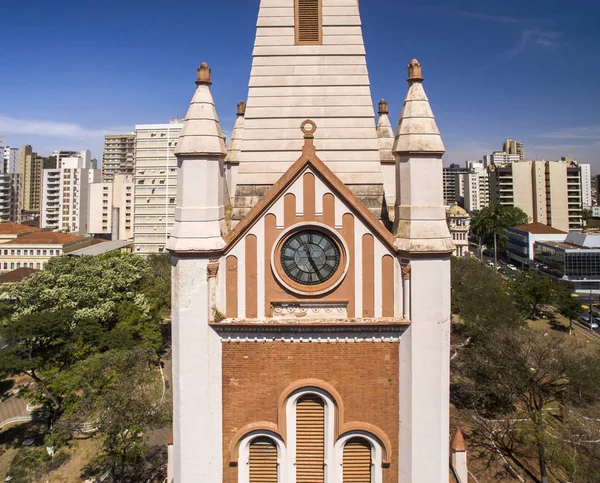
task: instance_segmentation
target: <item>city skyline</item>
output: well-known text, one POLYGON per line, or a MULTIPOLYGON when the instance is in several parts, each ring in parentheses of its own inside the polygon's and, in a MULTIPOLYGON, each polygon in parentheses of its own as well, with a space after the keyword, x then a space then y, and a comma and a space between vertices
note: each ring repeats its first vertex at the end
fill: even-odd
MULTIPOLYGON (((570 155, 582 163, 590 163, 594 172, 600 171, 600 126, 595 118, 600 106, 600 89, 595 81, 600 70, 594 46, 600 43, 590 2, 579 2, 577 6, 554 5, 537 1, 504 3, 461 1, 448 2, 426 1, 416 6, 384 0, 361 6, 373 103, 384 97, 390 105, 390 119, 395 129, 405 90, 405 65, 413 56, 422 61, 432 103, 447 149, 445 164, 479 158, 500 148, 506 137, 523 141, 526 159, 555 159, 570 155), (381 16, 382 9, 393 14, 381 16)), ((57 149, 91 149, 94 158, 101 159, 104 135, 131 132, 139 123, 163 123, 184 113, 195 69, 204 60, 213 67, 213 92, 224 131, 232 132, 238 100, 245 100, 258 2, 231 1, 201 6, 178 1, 165 5, 150 1, 141 12, 131 3, 110 1, 89 7, 68 0, 57 6, 35 1, 27 12, 15 5, 5 7, 6 28, 0 34, 0 39, 13 48, 4 60, 6 75, 0 79, 0 90, 5 94, 0 112, 0 133, 8 145, 31 144, 37 152, 46 155, 57 149), (58 20, 69 27, 67 36, 31 36, 18 27, 26 22, 36 31, 58 20), (204 24, 201 18, 220 18, 224 21, 204 24), (235 53, 222 57, 222 51, 235 53)))

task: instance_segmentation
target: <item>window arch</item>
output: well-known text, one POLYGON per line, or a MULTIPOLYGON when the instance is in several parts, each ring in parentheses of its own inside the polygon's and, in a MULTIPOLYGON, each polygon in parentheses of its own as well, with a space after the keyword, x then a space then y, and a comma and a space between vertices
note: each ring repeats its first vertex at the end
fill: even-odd
POLYGON ((285 467, 285 447, 280 437, 274 433, 267 431, 255 431, 248 434, 241 439, 239 446, 238 469, 238 483, 280 483, 284 481, 285 467))
POLYGON ((336 480, 342 483, 382 483, 383 479, 383 449, 381 444, 377 438, 372 434, 365 431, 351 431, 341 436, 336 443, 335 448, 336 476, 336 480))
POLYGON ((296 45, 313 45, 322 43, 322 7, 321 0, 295 0, 295 21, 296 45))

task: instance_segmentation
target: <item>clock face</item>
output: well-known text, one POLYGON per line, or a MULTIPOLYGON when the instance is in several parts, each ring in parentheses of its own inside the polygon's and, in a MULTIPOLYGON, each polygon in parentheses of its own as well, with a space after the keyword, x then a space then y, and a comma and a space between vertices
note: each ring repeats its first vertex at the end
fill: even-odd
POLYGON ((291 235, 284 243, 281 250, 281 264, 285 272, 293 281, 305 285, 318 285, 330 279, 335 273, 340 263, 340 249, 331 237, 320 231, 314 230, 304 230, 291 235))

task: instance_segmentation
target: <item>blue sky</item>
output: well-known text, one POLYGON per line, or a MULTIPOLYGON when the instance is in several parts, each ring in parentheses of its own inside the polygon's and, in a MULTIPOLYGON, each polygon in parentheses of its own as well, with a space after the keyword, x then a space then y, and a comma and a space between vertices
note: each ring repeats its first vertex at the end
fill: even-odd
MULTIPOLYGON (((47 154, 56 149, 89 149, 100 159, 104 134, 131 130, 136 123, 166 122, 170 117, 183 116, 194 91, 195 67, 205 60, 213 69, 213 92, 224 131, 231 131, 237 102, 246 97, 259 0, 134 1, 44 0, 0 0, 0 53, 0 134, 8 145, 32 144, 37 153, 47 154)), ((600 173, 600 14, 600 5, 597 1, 485 0, 362 0, 361 11, 374 102, 386 97, 390 104, 392 124, 396 124, 406 90, 406 65, 414 56, 423 63, 426 89, 447 149, 445 164, 478 158, 500 147, 505 136, 524 141, 527 158, 554 159, 567 155, 592 164, 592 171, 600 173)))

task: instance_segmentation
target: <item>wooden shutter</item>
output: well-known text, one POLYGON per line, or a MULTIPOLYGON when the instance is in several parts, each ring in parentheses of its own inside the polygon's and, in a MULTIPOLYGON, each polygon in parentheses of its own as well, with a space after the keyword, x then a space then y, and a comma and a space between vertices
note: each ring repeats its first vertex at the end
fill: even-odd
POLYGON ((296 38, 298 44, 319 44, 321 41, 321 23, 320 0, 296 0, 296 38))
POLYGON ((322 399, 314 395, 307 395, 299 398, 296 407, 296 483, 324 483, 324 403, 322 399))
POLYGON ((278 468, 277 465, 277 448, 275 442, 269 438, 263 437, 259 437, 251 442, 249 452, 249 483, 277 483, 278 468))
POLYGON ((371 448, 368 442, 361 438, 354 438, 345 443, 343 454, 343 483, 371 483, 371 448))

